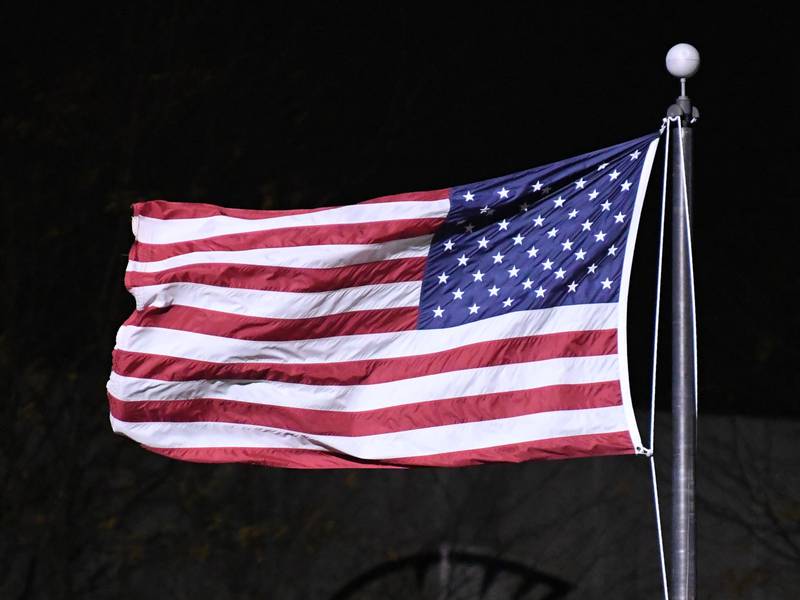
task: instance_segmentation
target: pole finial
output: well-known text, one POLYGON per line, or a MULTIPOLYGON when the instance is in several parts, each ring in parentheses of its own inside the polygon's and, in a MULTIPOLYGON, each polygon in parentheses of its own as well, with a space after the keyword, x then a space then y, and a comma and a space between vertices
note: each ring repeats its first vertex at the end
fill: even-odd
POLYGON ((668 109, 668 116, 672 117, 679 116, 684 117, 693 122, 699 117, 699 112, 696 107, 693 107, 686 93, 686 79, 693 76, 698 70, 700 66, 700 58, 699 51, 693 46, 687 43, 679 43, 670 48, 666 56, 666 67, 670 74, 680 79, 681 87, 681 94, 676 103, 668 109))
POLYGON ((679 43, 671 48, 666 55, 666 66, 668 71, 674 76, 683 79, 693 76, 699 68, 700 64, 700 56, 698 50, 693 46, 687 43, 679 43))

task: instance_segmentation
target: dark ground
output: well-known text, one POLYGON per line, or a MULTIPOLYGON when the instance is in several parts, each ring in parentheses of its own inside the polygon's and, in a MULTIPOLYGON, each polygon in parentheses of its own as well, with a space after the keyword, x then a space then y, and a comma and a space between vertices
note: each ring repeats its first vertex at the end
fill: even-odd
MULTIPOLYGON (((189 200, 245 208, 308 207, 349 203, 391 193, 444 187, 500 175, 630 139, 656 129, 679 89, 662 65, 667 48, 683 40, 701 50, 703 65, 688 90, 703 114, 696 128, 695 242, 700 336, 700 411, 721 423, 759 423, 767 440, 777 431, 788 441, 800 417, 796 293, 796 226, 800 214, 797 65, 794 24, 783 11, 760 2, 740 14, 692 8, 679 16, 671 4, 565 4, 541 12, 537 3, 431 9, 379 4, 292 8, 287 3, 256 14, 215 3, 134 3, 128 8, 6 11, 0 37, 5 68, 0 121, 2 269, 0 368, 6 389, 0 408, 0 596, 5 598, 250 597, 322 597, 376 563, 442 544, 479 540, 489 556, 525 551, 524 564, 570 575, 568 549, 559 561, 530 558, 543 550, 513 526, 541 506, 562 502, 558 477, 514 506, 485 500, 486 489, 567 472, 570 478, 629 471, 623 459, 596 459, 559 467, 537 464, 396 475, 273 471, 241 466, 213 467, 175 463, 150 455, 110 432, 104 392, 115 331, 134 306, 122 283, 130 234, 130 203, 143 199, 189 200), (448 494, 463 500, 464 515, 449 510, 448 494), (404 535, 379 540, 401 522, 404 535)), ((779 488, 800 465, 799 453, 785 440, 779 472, 752 479, 750 467, 763 474, 763 456, 745 456, 738 462, 748 489, 759 489, 776 534, 788 544, 788 555, 761 548, 749 567, 732 558, 730 568, 745 584, 726 592, 722 575, 701 572, 701 598, 793 597, 758 593, 771 570, 800 568, 798 487, 779 488)), ((657 194, 651 194, 640 237, 631 320, 634 397, 645 410, 657 194)), ((625 597, 659 583, 651 545, 634 588, 612 579, 619 564, 600 565, 588 584, 571 577, 581 598, 581 587, 625 597)), ((554 535, 560 546, 578 545, 591 556, 602 552, 601 538, 587 544, 579 527, 554 535)), ((645 542, 653 544, 651 516, 645 512, 645 542)), ((739 526, 751 531, 757 521, 739 515, 739 526)), ((647 493, 633 494, 647 512, 647 493)), ((668 408, 667 386, 658 401, 668 408)), ((650 190, 661 182, 656 168, 650 190)))

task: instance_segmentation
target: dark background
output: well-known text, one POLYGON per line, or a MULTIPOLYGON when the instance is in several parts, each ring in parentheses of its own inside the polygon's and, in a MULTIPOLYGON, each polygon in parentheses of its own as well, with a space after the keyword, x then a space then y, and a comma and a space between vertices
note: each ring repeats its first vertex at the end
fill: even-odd
MULTIPOLYGON (((381 195, 461 184, 519 170, 623 141, 655 130, 680 88, 664 69, 664 55, 672 44, 688 40, 701 50, 702 67, 687 89, 702 112, 695 133, 695 257, 699 311, 701 411, 712 419, 798 425, 798 317, 792 301, 797 285, 797 225, 800 212, 796 31, 784 10, 764 3, 724 11, 662 3, 445 5, 364 4, 249 7, 207 2, 162 2, 103 8, 17 9, 4 16, 0 40, 5 66, 0 100, 2 269, 0 371, 5 389, 0 406, 0 563, 0 596, 12 598, 133 597, 145 592, 175 597, 324 597, 372 565, 452 540, 474 513, 443 512, 446 528, 428 524, 419 492, 430 487, 464 498, 487 483, 550 473, 555 467, 538 464, 385 477, 348 472, 310 473, 181 464, 153 456, 110 432, 104 395, 115 331, 134 306, 122 283, 130 235, 130 203, 153 198, 214 203, 239 208, 309 207, 351 203, 381 195), (344 496, 372 508, 376 522, 407 522, 406 537, 380 544, 383 529, 354 526, 365 510, 330 517, 344 496)), ((637 254, 631 322, 634 398, 646 419, 648 363, 660 166, 656 162, 637 254)), ((773 522, 790 543, 789 568, 798 569, 797 524, 800 514, 795 488, 773 522)), ((754 585, 716 596, 720 582, 705 574, 703 597, 782 597, 750 595, 777 554, 770 551, 756 562, 754 585)), ((644 581, 658 585, 652 516, 647 517, 644 581)), ((764 490, 800 465, 792 445, 782 451, 786 470, 769 476, 764 490)), ((525 514, 488 505, 480 494, 473 501, 491 519, 525 514)), ((487 554, 498 557, 509 540, 496 523, 487 554)), ((669 383, 665 381, 658 406, 668 410, 669 383)), ((619 459, 592 459, 589 463, 620 465, 619 459)), ((738 525, 754 529, 745 515, 738 525)))

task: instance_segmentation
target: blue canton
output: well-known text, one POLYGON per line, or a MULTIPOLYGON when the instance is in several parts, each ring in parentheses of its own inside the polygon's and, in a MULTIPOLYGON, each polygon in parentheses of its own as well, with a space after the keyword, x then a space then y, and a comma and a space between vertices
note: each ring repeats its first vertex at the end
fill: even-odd
POLYGON ((515 311, 569 305, 618 302, 626 249, 638 189, 649 145, 657 135, 649 135, 629 142, 544 166, 489 180, 452 188, 450 192, 451 207, 445 222, 432 240, 423 281, 420 302, 419 328, 437 328, 450 327, 515 311))

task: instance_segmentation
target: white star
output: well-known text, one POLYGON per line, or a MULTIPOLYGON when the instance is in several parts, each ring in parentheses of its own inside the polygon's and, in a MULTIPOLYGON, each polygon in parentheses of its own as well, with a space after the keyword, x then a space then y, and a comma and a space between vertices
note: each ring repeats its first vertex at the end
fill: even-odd
POLYGON ((553 263, 548 257, 542 264, 544 270, 552 270, 552 267, 553 263))
POLYGON ((452 292, 453 296, 454 296, 454 300, 459 300, 463 298, 464 293, 459 287, 456 291, 452 292))
POLYGON ((454 242, 451 240, 449 240, 443 244, 445 251, 449 251, 453 250, 454 246, 454 242))
POLYGON ((593 191, 588 194, 590 202, 591 201, 593 201, 599 194, 595 188, 593 191))
POLYGON ((544 219, 541 215, 538 215, 534 220, 533 218, 533 222, 536 227, 539 227, 543 225, 544 219))
POLYGON ((548 238, 554 238, 558 232, 558 229, 554 227, 547 232, 548 238))
POLYGON ((594 264, 590 265, 587 269, 590 274, 594 274, 597 269, 598 268, 596 264, 592 263, 594 264))
POLYGON ((484 249, 488 248, 488 244, 489 240, 484 236, 483 237, 480 241, 479 239, 478 242, 479 249, 484 248, 484 249))
POLYGON ((584 258, 586 254, 586 253, 581 247, 577 253, 576 251, 575 256, 576 260, 584 260, 584 258))
POLYGON ((542 194, 542 195, 546 196, 550 191, 551 188, 548 186, 546 186, 541 190, 542 194))
POLYGON ((493 209, 490 209, 488 205, 484 205, 480 210, 480 214, 487 214, 493 209))
POLYGON ((559 208, 563 206, 566 200, 562 198, 564 197, 559 196, 557 199, 554 199, 554 206, 555 208, 559 208))
POLYGON ((535 291, 536 295, 536 297, 540 297, 543 298, 547 290, 540 285, 535 291))
POLYGON ((439 284, 446 284, 449 277, 446 273, 447 272, 443 272, 442 274, 438 276, 439 282, 439 284))
POLYGON ((533 284, 534 282, 528 278, 523 282, 522 283, 523 287, 525 290, 529 290, 533 284))
POLYGON ((575 182, 576 188, 577 189, 583 189, 585 186, 587 182, 582 178, 581 179, 575 182))
POLYGON ((477 314, 478 310, 481 307, 474 303, 469 308, 468 306, 469 314, 477 314))
POLYGON ((512 238, 514 242, 514 245, 521 245, 525 237, 520 234, 518 234, 518 235, 512 238))
POLYGON ((497 288, 497 287, 493 285, 493 287, 488 289, 488 290, 490 297, 493 296, 497 297, 500 288, 497 288))
POLYGON ((579 212, 577 209, 572 209, 568 214, 568 218, 571 219, 575 218, 579 212))
POLYGON ((593 224, 593 222, 588 219, 583 223, 582 224, 582 231, 590 231, 593 224))
POLYGON ((502 305, 507 308, 510 307, 513 302, 513 298, 509 297, 504 301, 503 301, 502 305))
POLYGON ((485 274, 479 270, 472 274, 474 281, 482 281, 485 274))
POLYGON ((610 180, 613 181, 617 179, 620 175, 622 173, 618 172, 616 169, 609 174, 610 180))
POLYGON ((475 226, 470 223, 467 223, 466 227, 465 225, 465 231, 469 233, 470 233, 473 231, 474 227, 475 226))
POLYGON ((508 270, 509 276, 510 277, 517 277, 520 269, 518 269, 515 265, 510 269, 508 270))
POLYGON ((437 308, 433 309, 434 314, 434 318, 439 318, 443 317, 444 309, 441 308, 441 306, 437 306, 437 308))
POLYGON ((498 222, 499 230, 507 230, 510 223, 504 219, 499 223, 498 222))
POLYGON ((527 212, 530 206, 527 202, 523 202, 520 206, 520 212, 527 212))
POLYGON ((602 211, 609 211, 612 204, 611 202, 607 201, 603 202, 605 203, 601 203, 602 211))
POLYGON ((626 180, 626 181, 621 184, 621 191, 628 191, 632 185, 632 183, 626 180))
POLYGON ((527 252, 527 253, 530 259, 531 258, 536 257, 538 253, 538 249, 534 246, 532 246, 527 252))
POLYGON ((578 284, 574 281, 567 285, 568 289, 568 293, 572 293, 576 292, 578 285, 578 284))
POLYGON ((536 192, 540 191, 542 189, 543 185, 537 180, 538 181, 534 184, 532 186, 533 191, 536 192))
POLYGON ((560 269, 555 272, 555 278, 558 279, 563 279, 566 273, 562 268, 558 268, 560 269))
POLYGON ((570 251, 574 242, 573 242, 568 239, 566 241, 561 243, 563 250, 561 251, 570 251))
POLYGON ((617 223, 623 223, 626 215, 620 212, 616 215, 614 215, 615 221, 617 223))
POLYGON ((504 186, 502 189, 497 192, 501 200, 502 199, 507 199, 509 196, 509 190, 507 190, 504 186))
POLYGON ((602 281, 601 280, 602 288, 603 289, 610 289, 611 287, 612 280, 608 279, 608 277, 606 277, 606 279, 602 281))
POLYGON ((474 200, 474 195, 471 191, 467 191, 467 193, 463 195, 463 197, 467 203, 474 200))
POLYGON ((601 230, 601 231, 594 235, 596 242, 598 242, 605 241, 606 233, 601 230))
POLYGON ((615 245, 612 245, 608 250, 608 255, 616 256, 618 249, 615 245))
POLYGON ((597 171, 602 170, 606 168, 609 164, 610 163, 603 163, 598 167, 597 171))
POLYGON ((494 262, 492 263, 494 264, 498 264, 502 263, 502 261, 505 255, 501 254, 498 250, 497 254, 492 257, 494 262))
POLYGON ((459 266, 466 266, 469 259, 465 254, 461 254, 463 255, 457 259, 459 266))
POLYGON ((636 151, 630 154, 631 160, 636 160, 640 156, 640 152, 641 151, 637 150, 636 151))

